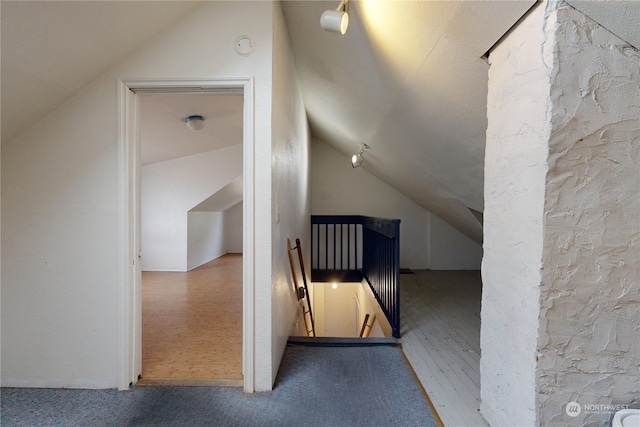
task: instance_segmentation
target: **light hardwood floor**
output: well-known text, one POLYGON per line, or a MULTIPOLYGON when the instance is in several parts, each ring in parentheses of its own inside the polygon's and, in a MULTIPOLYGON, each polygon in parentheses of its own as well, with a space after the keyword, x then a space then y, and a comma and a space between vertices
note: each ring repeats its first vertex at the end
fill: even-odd
POLYGON ((142 381, 165 380, 167 384, 174 380, 242 380, 242 254, 227 254, 187 273, 169 272, 143 272, 142 279, 142 381))
POLYGON ((480 398, 480 379, 479 370, 480 348, 480 309, 482 286, 479 271, 415 271, 414 274, 404 274, 400 275, 401 289, 401 339, 404 352, 445 426, 452 427, 489 426, 479 412, 480 398))

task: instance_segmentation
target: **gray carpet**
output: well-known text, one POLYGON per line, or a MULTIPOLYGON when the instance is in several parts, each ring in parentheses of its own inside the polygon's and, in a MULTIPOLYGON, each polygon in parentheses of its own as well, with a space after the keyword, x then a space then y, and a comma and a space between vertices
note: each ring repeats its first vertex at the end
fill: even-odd
POLYGON ((268 393, 244 394, 240 388, 218 387, 136 387, 129 391, 101 390, 31 389, 1 388, 1 427, 18 426, 277 426, 438 426, 428 405, 398 348, 386 346, 360 347, 314 347, 292 344, 286 348, 274 390, 268 393))

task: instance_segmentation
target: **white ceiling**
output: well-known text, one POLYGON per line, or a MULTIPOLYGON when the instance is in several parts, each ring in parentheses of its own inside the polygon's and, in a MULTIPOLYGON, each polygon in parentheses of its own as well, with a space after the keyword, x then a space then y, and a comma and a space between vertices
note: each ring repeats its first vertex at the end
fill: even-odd
POLYGON ((636 0, 566 0, 569 4, 603 26, 623 40, 633 46, 640 49, 640 1, 636 0))
POLYGON ((141 164, 145 165, 241 144, 243 140, 243 96, 231 94, 191 94, 187 95, 157 94, 142 94, 140 98, 140 114, 141 164), (204 129, 194 131, 188 128, 184 119, 191 115, 202 115, 205 119, 204 129))
MULTIPOLYGON (((364 141, 372 148, 366 152, 364 167, 425 208, 437 214, 474 239, 481 241, 481 225, 468 208, 483 211, 483 165, 486 118, 487 63, 481 56, 534 4, 534 0, 510 1, 401 1, 367 0, 349 2, 350 26, 345 36, 323 31, 318 24, 322 11, 337 7, 338 0, 326 1, 283 1, 283 6, 312 133, 345 154, 345 165, 350 168, 348 159, 364 141)), ((98 76, 197 7, 200 2, 182 1, 1 1, 1 43, 2 143, 10 141, 98 76)), ((142 97, 143 133, 154 139, 155 148, 142 152, 147 163, 233 144, 241 136, 241 97, 223 101, 226 107, 215 104, 220 98, 167 98, 163 95, 142 97), (201 133, 189 131, 181 120, 190 113, 207 116, 207 125, 201 133), (240 120, 231 120, 235 110, 240 120), (175 152, 176 146, 186 151, 175 152)), ((572 4, 636 47, 640 46, 640 2, 568 0, 572 4)))
POLYGON ((1 78, 2 142, 9 141, 68 99, 106 70, 124 59, 127 55, 182 18, 201 3, 196 1, 11 1, 3 0, 0 5, 1 31, 1 56, 2 63, 1 78))
POLYGON ((240 176, 212 195, 188 211, 191 212, 218 212, 225 211, 233 207, 243 201, 243 177, 240 176))
POLYGON ((402 2, 386 1, 349 3, 350 25, 344 36, 322 30, 317 22, 324 10, 337 6, 335 1, 284 2, 283 6, 312 132, 345 154, 345 161, 363 142, 372 147, 366 153, 364 167, 426 209, 436 213, 479 242, 482 234, 482 226, 468 208, 483 211, 483 174, 488 64, 482 57, 532 5, 533 1, 491 2, 402 2))

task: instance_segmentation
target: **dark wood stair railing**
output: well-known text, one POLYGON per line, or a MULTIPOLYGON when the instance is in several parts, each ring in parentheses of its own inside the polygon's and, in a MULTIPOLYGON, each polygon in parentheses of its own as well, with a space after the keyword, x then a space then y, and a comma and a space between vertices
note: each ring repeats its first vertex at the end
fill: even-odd
POLYGON ((392 335, 396 338, 400 338, 399 239, 400 219, 385 219, 354 215, 312 215, 311 220, 311 243, 312 247, 311 260, 311 280, 315 282, 350 282, 366 280, 392 328, 392 335))

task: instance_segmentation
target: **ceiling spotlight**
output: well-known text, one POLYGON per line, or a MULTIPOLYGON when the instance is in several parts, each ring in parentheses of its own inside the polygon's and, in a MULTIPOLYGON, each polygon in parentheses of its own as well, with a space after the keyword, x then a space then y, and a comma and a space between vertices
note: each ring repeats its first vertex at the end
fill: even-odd
POLYGON ((353 168, 356 168, 360 166, 364 161, 363 154, 366 149, 369 149, 369 146, 367 144, 363 143, 359 152, 358 153, 353 155, 351 159, 351 163, 353 168))
POLYGON ((199 115, 192 115, 185 118, 186 125, 192 130, 199 130, 203 128, 204 126, 204 117, 199 115))
POLYGON ((347 11, 347 4, 348 0, 343 0, 335 10, 327 10, 321 15, 320 22, 322 28, 328 31, 338 32, 341 34, 345 34, 347 30, 349 22, 349 17, 347 11))

